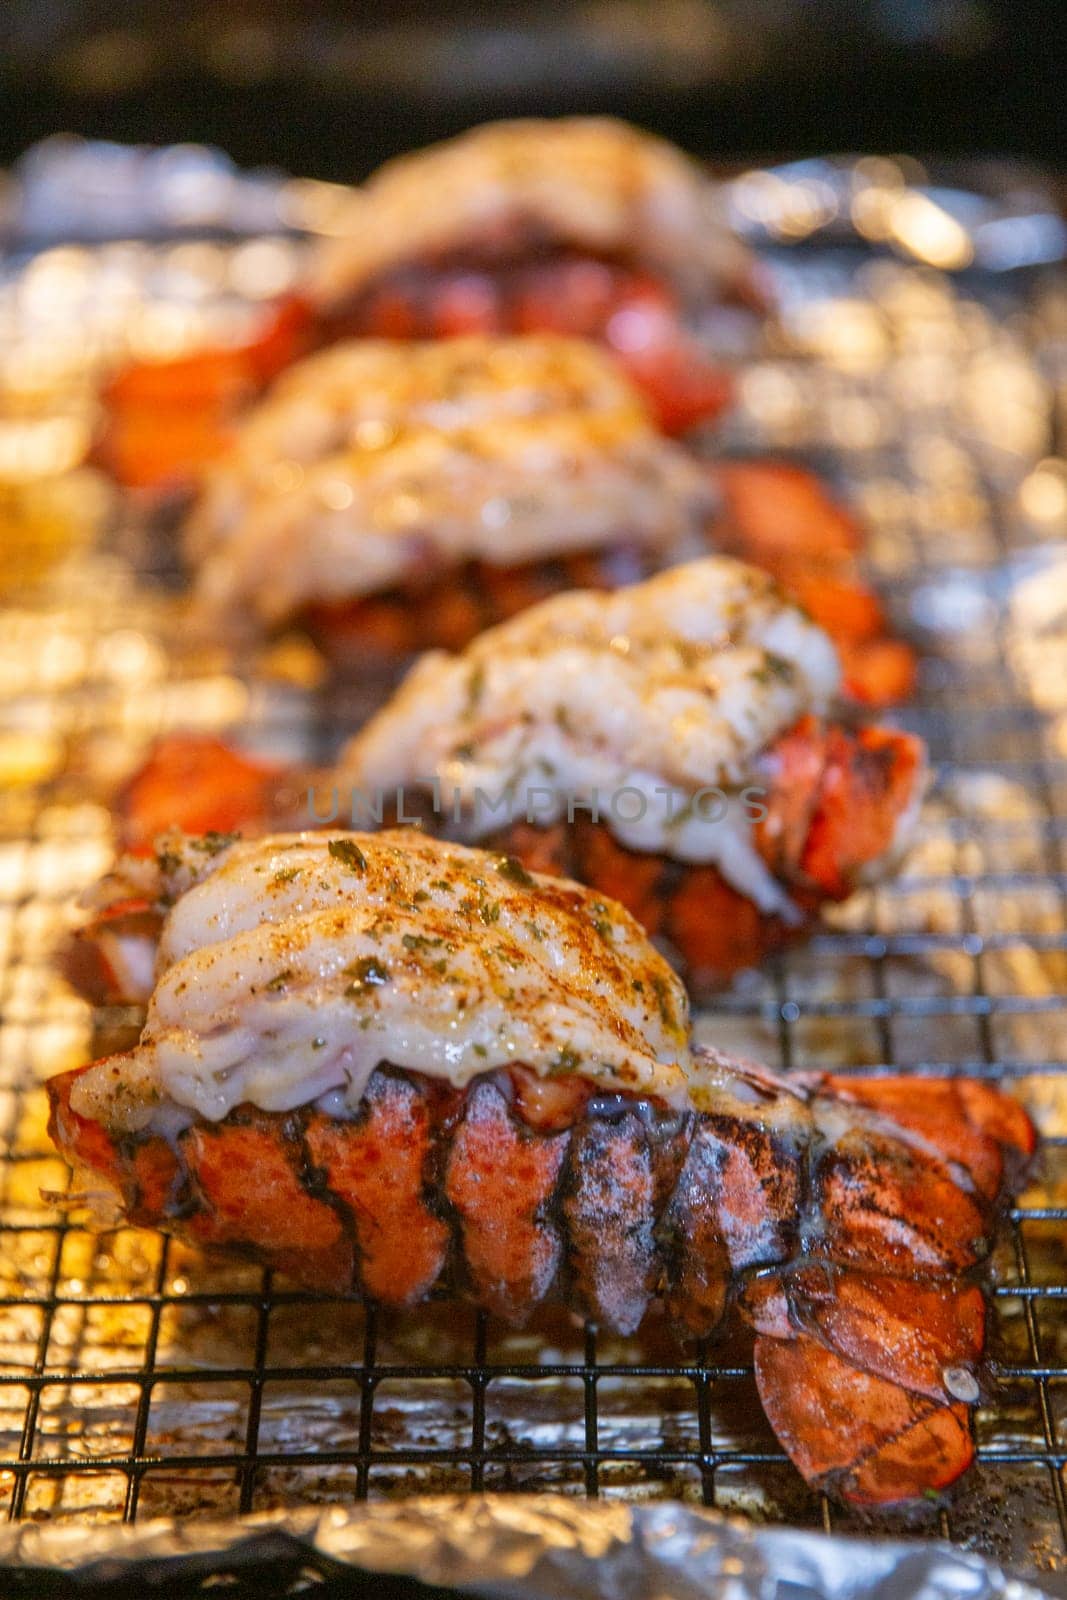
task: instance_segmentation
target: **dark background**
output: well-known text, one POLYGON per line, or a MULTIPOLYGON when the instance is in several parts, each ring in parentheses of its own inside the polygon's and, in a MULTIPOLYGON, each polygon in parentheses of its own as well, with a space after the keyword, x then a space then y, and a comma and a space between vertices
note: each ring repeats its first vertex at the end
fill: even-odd
POLYGON ((657 128, 702 155, 729 158, 788 152, 868 150, 1020 155, 1064 166, 1067 0, 1032 5, 1008 0, 584 0, 578 4, 429 4, 395 7, 324 0, 205 0, 190 4, 152 0, 118 6, 94 0, 0 0, 0 163, 7 163, 34 140, 59 130, 129 141, 199 141, 219 143, 244 165, 271 164, 331 179, 358 179, 385 156, 495 115, 600 110, 620 113, 657 128))

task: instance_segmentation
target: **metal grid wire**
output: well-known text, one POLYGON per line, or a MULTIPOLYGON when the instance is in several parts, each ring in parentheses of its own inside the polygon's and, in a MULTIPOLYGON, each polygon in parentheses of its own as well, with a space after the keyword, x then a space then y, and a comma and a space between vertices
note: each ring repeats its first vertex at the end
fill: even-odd
MULTIPOLYGON (((299 692, 265 672, 249 688, 181 643, 170 600, 129 577, 128 553, 143 551, 126 518, 119 537, 55 565, 0 620, 0 766, 7 776, 0 816, 0 1206, 0 1481, 10 1518, 138 1518, 158 1513, 203 1514, 435 1490, 550 1489, 579 1496, 676 1497, 800 1525, 847 1528, 861 1523, 805 1488, 760 1414, 745 1340, 682 1353, 655 1321, 638 1339, 606 1338, 552 1311, 517 1333, 463 1307, 437 1306, 401 1318, 311 1296, 250 1265, 211 1262, 160 1236, 124 1228, 97 1238, 40 1198, 67 1180, 45 1134, 41 1079, 119 1038, 136 1019, 120 1011, 90 1013, 49 970, 50 949, 70 921, 72 896, 108 862, 107 786, 152 735, 171 724, 237 725, 246 740, 294 755, 324 756, 362 709, 345 691, 299 692)), ((836 474, 870 525, 873 571, 925 653, 921 694, 901 719, 928 739, 937 775, 916 849, 900 879, 849 904, 826 930, 700 1016, 700 1030, 773 1066, 977 1074, 1009 1081, 1034 1109, 1047 1137, 1041 1178, 1011 1213, 994 1257, 998 1374, 977 1422, 980 1461, 950 1506, 924 1505, 908 1523, 1009 1561, 1057 1565, 1067 1556, 1067 569, 1059 553, 1067 494, 1054 461, 1055 326, 1066 300, 1062 282, 955 283, 914 267, 826 253, 783 257, 784 331, 748 372, 728 446, 769 446, 834 460, 836 474)), ((23 496, 3 513, 19 521, 25 550, 36 513, 23 496)))

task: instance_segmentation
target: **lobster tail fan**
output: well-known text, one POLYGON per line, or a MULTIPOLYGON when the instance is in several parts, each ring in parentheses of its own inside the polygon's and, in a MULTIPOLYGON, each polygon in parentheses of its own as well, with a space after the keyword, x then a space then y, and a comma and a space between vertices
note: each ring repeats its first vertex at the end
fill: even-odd
POLYGON ((756 1379, 762 1406, 777 1437, 808 1482, 859 1506, 883 1506, 946 1490, 968 1467, 975 1456, 966 1402, 933 1398, 863 1369, 830 1350, 821 1340, 801 1334, 788 1341, 759 1334, 755 1346, 756 1379))

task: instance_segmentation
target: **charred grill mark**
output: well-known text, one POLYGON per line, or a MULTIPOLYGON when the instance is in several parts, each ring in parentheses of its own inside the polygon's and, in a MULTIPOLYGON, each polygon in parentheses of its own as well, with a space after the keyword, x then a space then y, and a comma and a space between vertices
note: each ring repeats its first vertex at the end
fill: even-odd
POLYGON ((640 1324, 655 1286, 657 1267, 653 1226, 653 1172, 646 1132, 637 1116, 627 1113, 618 1119, 590 1118, 574 1133, 562 1205, 567 1231, 567 1265, 572 1294, 583 1311, 592 1321, 628 1334, 640 1324))
POLYGON ((361 1276, 361 1249, 356 1221, 351 1208, 342 1191, 331 1183, 328 1167, 318 1159, 310 1136, 313 1114, 306 1108, 294 1114, 290 1121, 291 1136, 288 1142, 288 1147, 295 1160, 295 1174, 301 1186, 309 1197, 326 1205, 335 1213, 351 1254, 353 1281, 359 1283, 361 1276))
POLYGON ((900 1268, 915 1274, 943 1277, 959 1274, 974 1266, 988 1247, 986 1219, 972 1197, 961 1190, 942 1166, 885 1137, 868 1135, 860 1149, 831 1148, 820 1161, 815 1177, 813 1216, 819 1218, 818 1251, 843 1265, 864 1266, 872 1270, 900 1268))
POLYGON ((856 1106, 861 1117, 865 1109, 888 1120, 897 1136, 912 1137, 918 1147, 943 1160, 953 1174, 966 1173, 966 1179, 957 1179, 962 1187, 971 1187, 987 1200, 995 1200, 1010 1175, 1009 1166, 1027 1147, 1025 1127, 1009 1114, 1002 1113, 995 1098, 987 1110, 997 1117, 1005 1136, 1002 1144, 972 1118, 971 1105, 987 1108, 981 1095, 990 1093, 984 1086, 958 1080, 924 1082, 921 1095, 916 1095, 914 1080, 891 1078, 869 1084, 846 1078, 832 1078, 827 1083, 839 1097, 856 1106))
POLYGON ((146 1141, 126 1137, 115 1142, 123 1174, 123 1183, 130 1220, 152 1227, 161 1216, 179 1218, 192 1212, 196 1203, 190 1192, 187 1175, 174 1149, 162 1139, 146 1141))
POLYGON ((683 1165, 656 1235, 666 1267, 664 1278, 664 1299, 669 1315, 690 1337, 705 1338, 719 1326, 726 1313, 731 1271, 728 1251, 721 1227, 717 1197, 718 1164, 714 1152, 697 1127, 692 1135, 683 1165))
POLYGON ((589 1116, 574 1130, 567 1173, 562 1188, 562 1210, 566 1228, 568 1278, 571 1291, 589 1318, 625 1333, 637 1327, 650 1300, 671 1274, 661 1246, 671 1233, 660 1226, 684 1168, 692 1132, 692 1118, 662 1111, 651 1104, 614 1096, 612 1102, 592 1102, 589 1116))
POLYGON ((788 1261, 798 1247, 802 1208, 797 1156, 786 1144, 763 1129, 730 1117, 702 1117, 698 1137, 706 1142, 710 1169, 714 1172, 719 1203, 719 1223, 732 1272, 739 1273, 753 1267, 788 1261))

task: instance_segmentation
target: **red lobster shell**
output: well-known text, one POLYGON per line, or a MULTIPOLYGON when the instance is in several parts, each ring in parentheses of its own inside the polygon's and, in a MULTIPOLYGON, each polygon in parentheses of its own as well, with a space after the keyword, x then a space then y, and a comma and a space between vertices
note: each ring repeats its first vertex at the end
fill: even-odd
POLYGON ((989 1250, 998 1212, 1034 1148, 1033 1128, 1017 1103, 979 1082, 836 1078, 785 1081, 715 1054, 687 1112, 645 1097, 605 1093, 580 1076, 543 1079, 518 1066, 481 1075, 462 1089, 381 1064, 353 1117, 313 1105, 278 1114, 241 1104, 218 1124, 194 1117, 178 1136, 112 1134, 70 1105, 81 1068, 50 1081, 51 1135, 70 1161, 116 1188, 129 1220, 249 1256, 326 1292, 357 1292, 383 1306, 408 1307, 432 1294, 460 1295, 513 1323, 551 1296, 603 1327, 628 1334, 658 1298, 683 1337, 708 1337, 735 1311, 755 1329, 755 1373, 764 1410, 786 1451, 809 1482, 859 1504, 889 1503, 946 1488, 973 1459, 968 1406, 978 1398, 986 1319, 983 1294, 969 1277, 989 1250))

